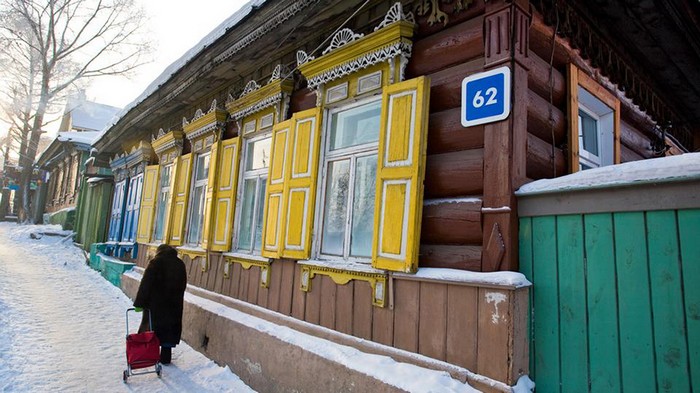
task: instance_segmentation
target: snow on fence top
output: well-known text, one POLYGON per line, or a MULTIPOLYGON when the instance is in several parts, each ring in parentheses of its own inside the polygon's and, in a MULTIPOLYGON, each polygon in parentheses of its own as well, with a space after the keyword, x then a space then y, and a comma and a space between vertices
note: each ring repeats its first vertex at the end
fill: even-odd
POLYGON ((544 179, 532 182, 523 186, 515 194, 521 196, 590 189, 596 189, 634 185, 638 184, 661 183, 680 181, 686 181, 696 179, 700 180, 700 153, 689 153, 681 155, 643 160, 581 171, 576 173, 552 179, 544 179))
POLYGON ((154 93, 157 89, 168 81, 172 76, 206 48, 224 35, 228 31, 234 27, 254 10, 266 2, 266 0, 251 0, 225 20, 195 45, 191 48, 181 57, 168 66, 136 99, 126 106, 119 112, 107 123, 98 136, 93 142, 93 144, 100 140, 112 126, 116 125, 120 119, 141 102, 154 93))

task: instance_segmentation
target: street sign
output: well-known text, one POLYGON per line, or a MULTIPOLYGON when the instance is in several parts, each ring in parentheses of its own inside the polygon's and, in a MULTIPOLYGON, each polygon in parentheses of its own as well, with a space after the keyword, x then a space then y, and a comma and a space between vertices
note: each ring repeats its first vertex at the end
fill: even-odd
POLYGON ((503 120, 509 116, 511 104, 511 72, 509 67, 505 66, 496 69, 471 75, 465 78, 462 82, 462 91, 461 122, 464 127, 468 127, 503 120))

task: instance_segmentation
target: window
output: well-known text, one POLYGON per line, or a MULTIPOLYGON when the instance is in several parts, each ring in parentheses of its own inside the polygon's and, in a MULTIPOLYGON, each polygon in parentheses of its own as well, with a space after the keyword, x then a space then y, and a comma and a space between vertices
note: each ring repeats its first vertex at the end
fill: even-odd
POLYGON ((236 247, 238 251, 249 253, 259 254, 262 246, 263 213, 265 193, 271 155, 271 137, 269 132, 261 136, 249 139, 245 143, 242 186, 240 194, 240 209, 236 247))
POLYGON ((569 89, 570 93, 569 104, 569 165, 572 172, 616 164, 620 162, 620 104, 618 99, 595 80, 571 63, 569 69, 569 89))
POLYGON ((110 224, 108 236, 108 241, 119 241, 121 236, 122 224, 122 217, 124 205, 124 199, 126 188, 126 180, 122 180, 115 185, 115 191, 114 191, 110 217, 110 224))
POLYGON ((583 88, 579 87, 578 95, 579 99, 578 128, 579 150, 579 169, 583 170, 613 164, 614 135, 613 130, 613 110, 583 88))
POLYGON ((194 175, 191 194, 192 196, 189 207, 189 215, 187 229, 186 243, 192 245, 199 245, 202 239, 202 225, 204 217, 205 201, 207 182, 209 174, 210 158, 210 152, 197 155, 194 165, 194 175))
POLYGON ((170 183, 173 165, 172 164, 161 167, 160 172, 160 185, 156 202, 156 217, 154 227, 153 241, 158 242, 162 242, 164 238, 164 230, 166 222, 166 212, 168 209, 168 203, 170 199, 170 183))
POLYGON ((352 259, 368 261, 372 253, 372 247, 377 163, 377 152, 380 124, 381 100, 371 102, 329 111, 323 165, 324 176, 321 191, 322 203, 320 237, 320 243, 318 253, 320 257, 332 259, 352 259))
POLYGON ((129 190, 126 205, 122 241, 127 242, 131 242, 135 241, 135 238, 137 226, 137 219, 139 212, 140 203, 143 181, 143 175, 142 173, 130 179, 129 186, 129 190))

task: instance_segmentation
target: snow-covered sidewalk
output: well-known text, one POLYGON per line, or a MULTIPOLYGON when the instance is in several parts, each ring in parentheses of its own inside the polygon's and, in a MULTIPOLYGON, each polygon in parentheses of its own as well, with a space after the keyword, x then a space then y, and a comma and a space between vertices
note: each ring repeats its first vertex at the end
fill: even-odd
MULTIPOLYGON (((160 379, 154 374, 131 377, 127 386, 122 381, 122 372, 125 368, 125 310, 132 305, 127 297, 85 264, 85 259, 80 250, 56 236, 45 236, 40 239, 30 239, 30 233, 42 230, 61 231, 59 226, 23 226, 2 222, 0 229, 0 392, 52 392, 57 391, 80 392, 119 392, 123 391, 148 392, 253 392, 240 379, 227 368, 220 367, 182 342, 173 350, 173 364, 163 367, 163 375, 160 379)), ((141 315, 130 319, 131 332, 135 332, 141 315)))

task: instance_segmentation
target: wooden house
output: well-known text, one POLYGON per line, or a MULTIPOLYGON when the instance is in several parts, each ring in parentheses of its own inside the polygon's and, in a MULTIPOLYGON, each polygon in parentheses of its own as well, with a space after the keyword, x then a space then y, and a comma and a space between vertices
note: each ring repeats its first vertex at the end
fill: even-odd
MULTIPOLYGON (((532 180, 557 177, 581 170, 699 149, 698 110, 700 99, 697 41, 697 4, 679 0, 659 10, 620 4, 601 6, 580 1, 428 0, 404 1, 258 0, 247 4, 162 75, 94 145, 101 157, 114 157, 149 142, 154 154, 144 169, 136 235, 136 263, 143 268, 159 243, 175 245, 188 267, 188 281, 202 297, 260 306, 247 310, 282 323, 309 322, 302 327, 319 336, 335 330, 334 339, 351 336, 382 345, 370 348, 430 367, 440 367, 484 390, 506 391, 529 370, 527 328, 529 283, 519 274, 518 219, 515 190, 532 180), (510 111, 504 119, 463 127, 464 78, 507 68, 510 111), (657 30, 629 19, 630 11, 662 21, 657 30), (676 57, 660 55, 673 50, 676 57)), ((200 310, 187 315, 186 340, 212 357, 228 365, 260 390, 293 383, 281 373, 262 378, 247 371, 242 358, 272 363, 285 361, 228 340, 220 324, 208 324, 200 310)), ((476 93, 483 101, 505 99, 486 90, 476 93)), ((288 368, 304 381, 302 364, 291 364, 288 368)), ((133 295, 136 282, 122 284, 133 295)))

